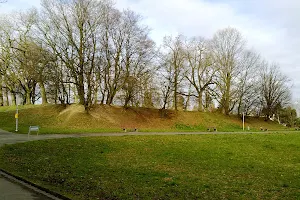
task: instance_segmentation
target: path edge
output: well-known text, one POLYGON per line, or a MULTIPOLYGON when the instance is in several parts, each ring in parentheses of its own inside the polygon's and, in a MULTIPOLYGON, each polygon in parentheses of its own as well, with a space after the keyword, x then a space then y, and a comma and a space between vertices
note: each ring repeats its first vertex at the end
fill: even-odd
POLYGON ((12 181, 16 181, 22 185, 30 189, 32 189, 36 192, 40 193, 49 197, 49 198, 61 200, 71 200, 71 199, 60 194, 56 192, 54 192, 48 189, 31 182, 21 177, 15 175, 7 171, 0 168, 0 174, 1 174, 6 178, 12 181))

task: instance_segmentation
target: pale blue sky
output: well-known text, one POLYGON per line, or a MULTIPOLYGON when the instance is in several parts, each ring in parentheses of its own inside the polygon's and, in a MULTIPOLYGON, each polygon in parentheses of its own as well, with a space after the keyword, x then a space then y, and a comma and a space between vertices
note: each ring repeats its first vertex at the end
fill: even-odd
MULTIPOLYGON (((124 9, 129 8, 144 16, 144 21, 152 30, 151 36, 156 42, 160 43, 164 35, 181 33, 188 36, 203 36, 208 38, 212 37, 213 33, 219 29, 231 26, 239 29, 248 41, 249 48, 253 48, 269 61, 279 63, 281 68, 290 78, 294 82, 293 91, 293 95, 294 99, 300 99, 300 22, 300 0, 115 0, 116 6, 120 9, 124 9)), ((34 6, 39 7, 40 0, 7 0, 7 3, 0 5, 0 13, 6 13, 15 10, 26 9, 34 6)))
POLYGON ((6 0, 7 2, 3 4, 0 5, 0 12, 3 13, 7 13, 11 11, 23 10, 34 6, 37 7, 41 6, 40 5, 40 0, 6 0))

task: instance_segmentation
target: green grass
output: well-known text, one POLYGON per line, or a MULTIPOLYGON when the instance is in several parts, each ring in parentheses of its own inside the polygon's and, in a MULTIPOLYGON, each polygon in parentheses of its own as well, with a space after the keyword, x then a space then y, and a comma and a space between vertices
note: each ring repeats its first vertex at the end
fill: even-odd
MULTIPOLYGON (((211 131, 213 132, 215 128, 220 131, 220 130, 224 132, 241 132, 242 130, 240 126, 235 124, 224 123, 223 125, 215 125, 205 126, 201 124, 196 125, 184 124, 175 124, 175 129, 179 131, 186 132, 186 131, 191 132, 198 132, 196 131, 204 132, 211 131)), ((260 131, 257 129, 255 129, 250 131, 256 131, 260 131)))
POLYGON ((24 178, 74 199, 194 199, 300 199, 300 134, 292 134, 263 134, 233 135, 193 135, 159 136, 94 137, 29 142, 24 144, 6 145, 0 149, 0 167, 24 178))

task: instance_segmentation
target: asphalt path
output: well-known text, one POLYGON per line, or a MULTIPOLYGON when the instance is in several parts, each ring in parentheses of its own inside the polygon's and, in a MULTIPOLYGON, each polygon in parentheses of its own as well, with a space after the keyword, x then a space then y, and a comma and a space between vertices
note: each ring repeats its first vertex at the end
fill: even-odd
POLYGON ((35 191, 35 189, 28 186, 26 186, 20 183, 16 180, 11 179, 6 177, 0 173, 0 200, 50 200, 54 199, 45 195, 38 191, 35 191))
MULTIPOLYGON (((216 134, 263 134, 283 132, 284 131, 277 131, 255 132, 248 131, 240 132, 133 132, 111 133, 88 133, 66 134, 49 134, 39 135, 33 134, 28 137, 28 135, 11 133, 0 129, 0 146, 4 145, 5 144, 12 144, 25 142, 39 140, 55 139, 68 138, 90 137, 116 136, 129 136, 150 135, 195 135, 216 134)), ((295 131, 286 131, 283 133, 295 133, 295 131)))

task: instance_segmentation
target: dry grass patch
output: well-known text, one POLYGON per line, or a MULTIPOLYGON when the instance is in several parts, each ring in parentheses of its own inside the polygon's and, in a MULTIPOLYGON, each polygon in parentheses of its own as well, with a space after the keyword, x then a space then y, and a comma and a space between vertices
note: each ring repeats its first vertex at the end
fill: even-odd
MULTIPOLYGON (((140 131, 160 131, 206 131, 210 127, 216 127, 218 131, 242 131, 242 120, 236 116, 225 116, 219 113, 196 112, 186 111, 180 111, 176 112, 171 110, 162 110, 146 108, 130 108, 126 109, 117 106, 97 105, 87 114, 82 105, 71 105, 66 107, 59 105, 48 105, 46 106, 21 106, 19 113, 19 121, 20 133, 27 133, 29 125, 37 125, 41 127, 41 133, 75 133, 108 132, 121 132, 123 128, 134 130, 136 128, 140 131)), ((0 110, 0 128, 10 131, 14 131, 15 127, 15 121, 14 117, 15 111, 15 107, 2 107, 0 110)), ((265 122, 263 118, 247 118, 245 127, 250 126, 251 130, 259 131, 261 127, 270 130, 288 130, 288 129, 273 122, 265 122)))

